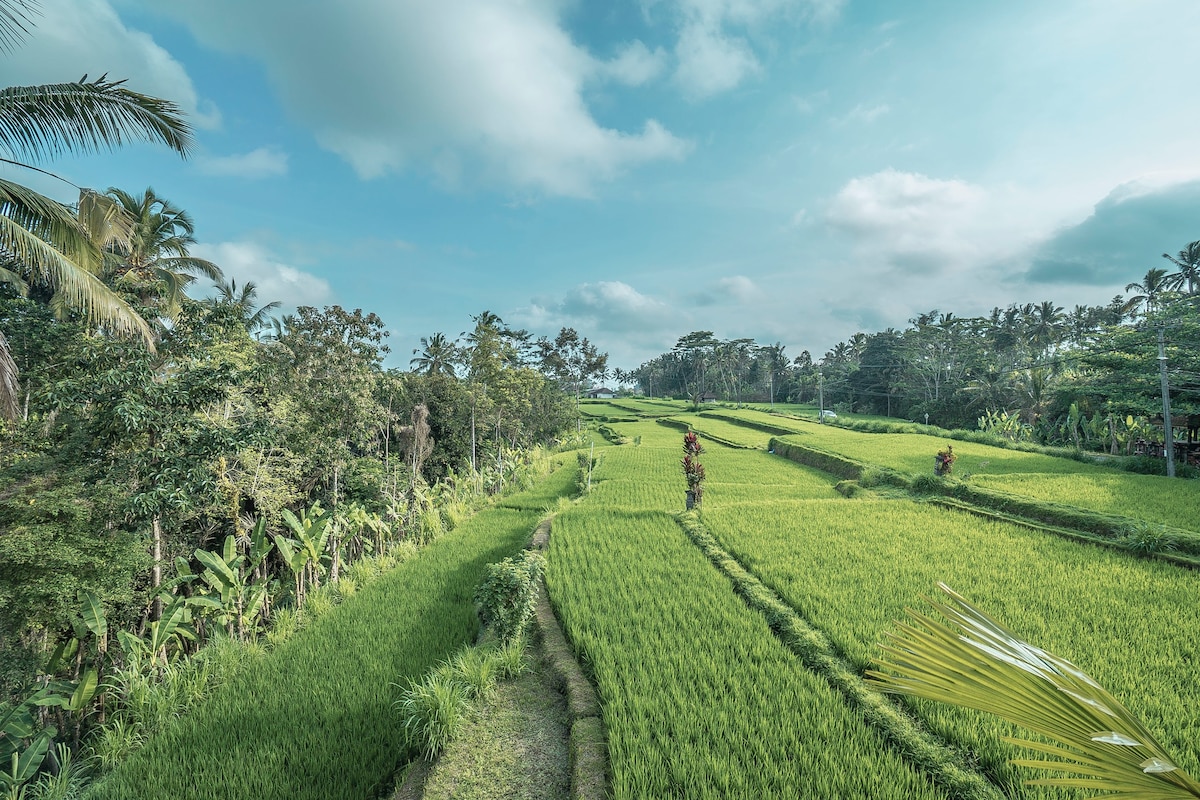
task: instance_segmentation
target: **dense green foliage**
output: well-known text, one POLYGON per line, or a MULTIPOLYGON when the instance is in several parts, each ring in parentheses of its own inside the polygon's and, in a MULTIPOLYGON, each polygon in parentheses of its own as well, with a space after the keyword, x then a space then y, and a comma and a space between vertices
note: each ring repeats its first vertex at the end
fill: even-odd
MULTIPOLYGON (((1200 339, 1200 306, 1193 266, 1176 259, 1180 272, 1160 275, 1158 294, 1116 298, 1105 306, 1077 306, 1070 312, 1050 301, 996 308, 985 317, 966 318, 934 310, 911 319, 906 329, 856 334, 815 360, 807 350, 790 360, 781 345, 759 345, 750 339, 720 340, 710 331, 696 331, 681 337, 674 348, 626 374, 627 379, 648 395, 675 397, 697 404, 709 397, 732 403, 785 401, 818 404, 824 409, 930 422, 948 428, 987 428, 1014 439, 1116 452, 1132 449, 1136 438, 1163 441, 1156 330, 1163 328, 1173 407, 1178 414, 1200 413, 1200 388, 1196 344, 1200 339)), ((1142 287, 1131 283, 1128 292, 1142 287)))
POLYGON ((518 555, 488 566, 485 577, 477 589, 474 598, 483 624, 489 628, 501 642, 507 643, 524 636, 534 616, 538 590, 545 567, 545 558, 536 551, 528 550, 518 555))

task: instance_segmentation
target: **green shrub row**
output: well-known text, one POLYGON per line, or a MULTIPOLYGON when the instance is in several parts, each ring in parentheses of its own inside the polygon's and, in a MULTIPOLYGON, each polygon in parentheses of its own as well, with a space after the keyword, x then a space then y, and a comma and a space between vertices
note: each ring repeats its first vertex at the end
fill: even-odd
POLYGON ((867 466, 862 463, 840 455, 819 449, 787 442, 773 437, 770 441, 769 450, 775 454, 801 464, 821 470, 847 480, 857 480, 867 466))
POLYGON ((664 426, 677 429, 686 432, 691 430, 691 425, 689 422, 672 417, 657 417, 654 422, 664 426))
POLYGON ((1112 545, 1144 554, 1150 554, 1142 545, 1147 539, 1139 534, 1143 532, 1158 533, 1165 537, 1161 550, 1177 550, 1185 555, 1200 556, 1200 535, 1194 532, 1162 525, 1150 525, 1138 520, 1084 510, 1074 506, 1027 498, 972 485, 968 482, 943 480, 927 476, 930 481, 922 481, 919 488, 1004 514, 1022 517, 1056 527, 1072 529, 1096 535, 1112 545))
POLYGON ((796 435, 797 431, 788 428, 754 420, 749 420, 736 415, 720 411, 705 411, 700 413, 700 417, 713 417, 733 424, 778 436, 796 435))

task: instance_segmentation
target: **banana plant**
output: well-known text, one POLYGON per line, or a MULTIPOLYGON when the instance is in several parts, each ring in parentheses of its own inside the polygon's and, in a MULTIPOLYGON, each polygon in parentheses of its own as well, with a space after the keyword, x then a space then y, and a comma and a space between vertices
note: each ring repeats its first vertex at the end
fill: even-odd
POLYGON ((303 605, 306 587, 319 588, 322 563, 330 534, 330 522, 333 516, 322 509, 319 503, 315 503, 307 512, 302 511, 299 518, 286 508, 282 513, 284 522, 296 538, 292 539, 278 534, 274 536, 279 553, 292 572, 295 582, 297 609, 303 605))
POLYGON ((49 693, 48 689, 42 688, 29 697, 14 705, 0 704, 0 790, 12 797, 22 797, 24 785, 36 776, 57 732, 53 727, 37 731, 33 711, 49 693))
POLYGON ((185 641, 195 641, 197 637, 193 624, 192 609, 199 606, 211 605, 211 599, 202 597, 186 597, 163 592, 158 597, 164 606, 159 619, 149 623, 146 638, 141 638, 126 630, 118 631, 117 638, 127 657, 136 662, 147 660, 152 664, 168 665, 168 649, 173 643, 179 651, 185 641))
POLYGON ((265 541, 265 520, 260 522, 255 531, 264 541, 252 541, 250 557, 237 553, 237 539, 232 535, 227 536, 221 553, 197 549, 193 555, 206 568, 200 577, 217 595, 216 609, 220 622, 233 637, 235 630, 239 639, 245 641, 248 630, 254 630, 265 606, 267 591, 267 580, 254 580, 255 571, 273 547, 265 541))
POLYGON ((938 584, 950 602, 927 600, 949 623, 943 623, 909 608, 910 623, 897 623, 898 632, 890 633, 878 670, 867 670, 868 680, 883 691, 938 701, 993 714, 1052 741, 1046 742, 1012 738, 1005 740, 1049 758, 1013 760, 1019 766, 1056 771, 1067 775, 1027 781, 1031 785, 1081 788, 1106 797, 1154 799, 1200 798, 1200 784, 1177 765, 1155 738, 1118 700, 1074 664, 1021 640, 944 584, 938 584))

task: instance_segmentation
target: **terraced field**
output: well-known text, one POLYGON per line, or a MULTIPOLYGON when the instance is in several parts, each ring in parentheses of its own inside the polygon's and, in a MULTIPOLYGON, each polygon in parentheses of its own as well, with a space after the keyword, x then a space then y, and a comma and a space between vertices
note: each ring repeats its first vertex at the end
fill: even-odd
MULTIPOLYGON (((820 681, 748 605, 670 516, 683 509, 682 430, 646 421, 613 425, 631 444, 605 449, 591 494, 555 520, 548 578, 551 594, 569 635, 599 684, 612 751, 613 795, 618 798, 755 796, 850 797, 939 796, 939 777, 922 772, 904 746, 889 745, 829 683, 820 681), (880 780, 857 783, 865 764, 880 780), (808 736, 813 728, 823 731, 820 744, 808 736)), ((734 449, 709 440, 701 457, 708 474, 701 520, 726 552, 825 637, 859 675, 877 654, 876 644, 909 607, 943 580, 1030 640, 1075 661, 1125 701, 1191 773, 1200 772, 1200 727, 1192 712, 1200 700, 1193 668, 1200 656, 1200 618, 1192 611, 1200 582, 1197 572, 906 499, 845 499, 833 490, 834 478, 756 449, 734 449)), ((1156 501, 1132 502, 1136 494, 1152 497, 1162 481, 1047 456, 955 442, 963 457, 996 465, 987 485, 1020 488, 1034 467, 1062 500, 1089 502, 1109 513, 1149 515, 1156 501)), ((1013 798, 1076 798, 1087 793, 1021 785, 1035 774, 1006 763, 1019 753, 1000 739, 1017 731, 987 716, 922 701, 904 703, 936 737, 965 757, 997 790, 1013 798)), ((790 420, 812 431, 794 437, 857 458, 882 453, 887 466, 924 472, 943 439, 900 434, 862 434, 790 420)), ((761 447, 762 432, 737 425, 720 413, 677 417, 730 441, 761 447)))

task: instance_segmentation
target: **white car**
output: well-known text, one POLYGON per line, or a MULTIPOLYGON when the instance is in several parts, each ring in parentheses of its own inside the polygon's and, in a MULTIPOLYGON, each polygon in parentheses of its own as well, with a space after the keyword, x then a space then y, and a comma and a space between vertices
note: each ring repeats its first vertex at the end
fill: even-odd
POLYGON ((820 419, 837 419, 838 415, 834 411, 830 410, 820 410, 820 419))

